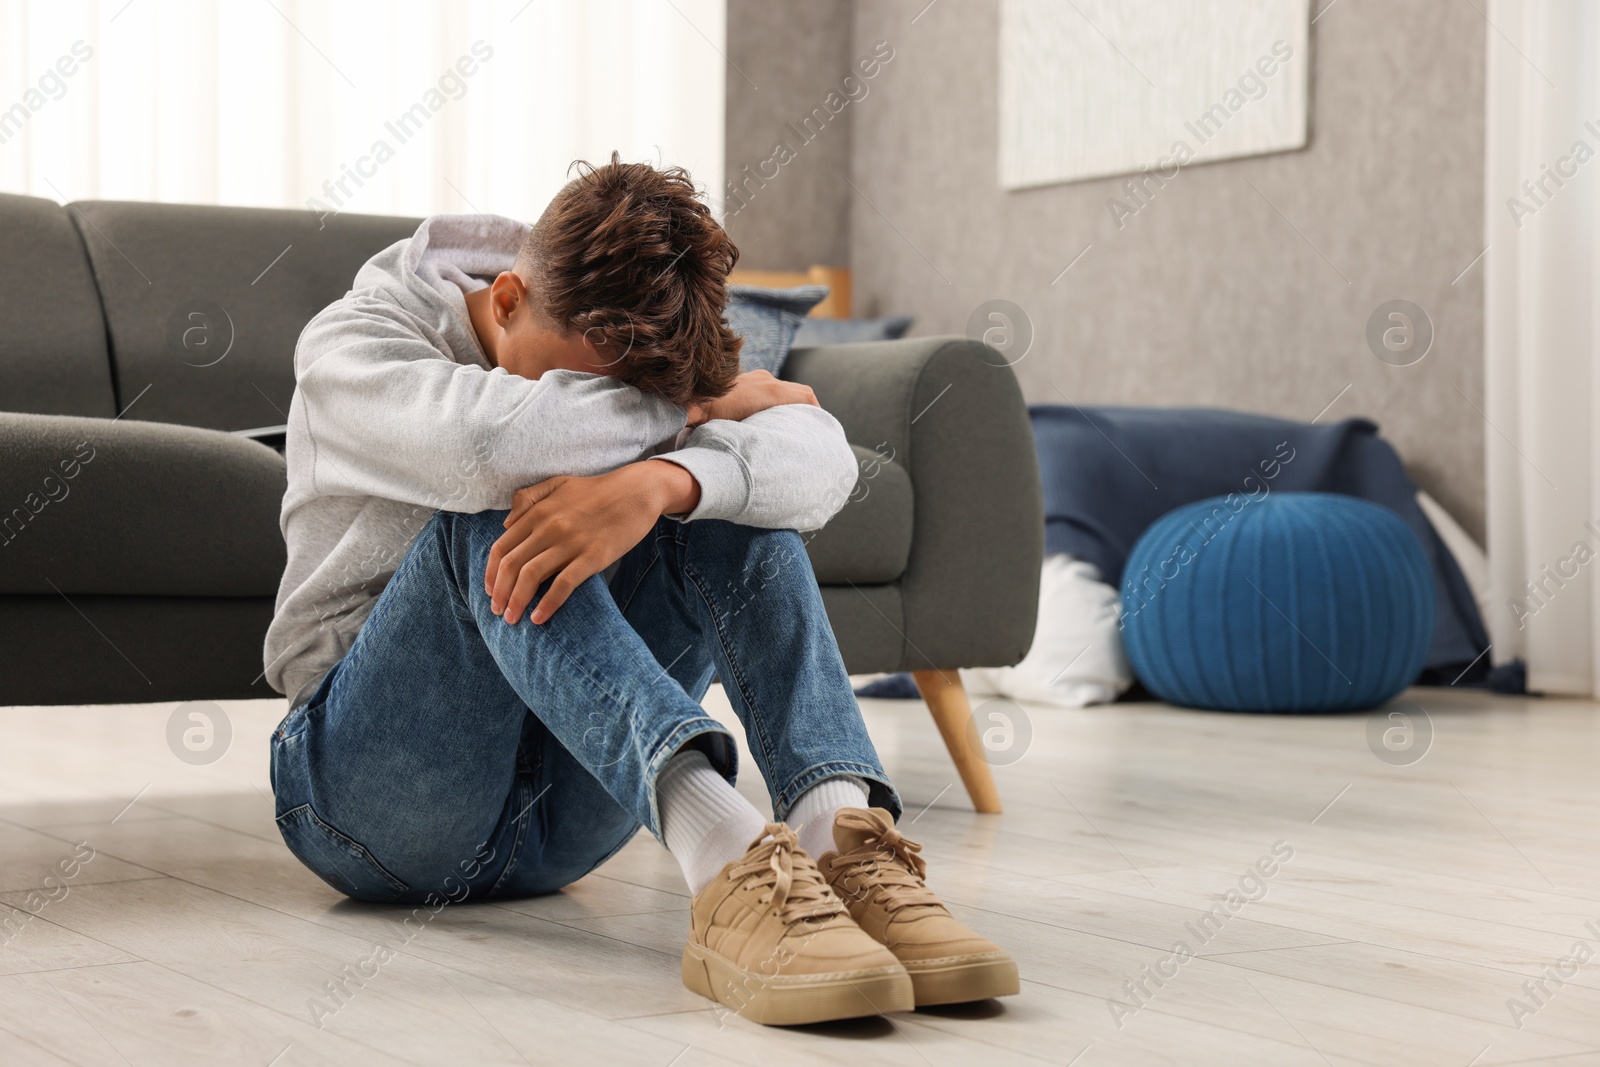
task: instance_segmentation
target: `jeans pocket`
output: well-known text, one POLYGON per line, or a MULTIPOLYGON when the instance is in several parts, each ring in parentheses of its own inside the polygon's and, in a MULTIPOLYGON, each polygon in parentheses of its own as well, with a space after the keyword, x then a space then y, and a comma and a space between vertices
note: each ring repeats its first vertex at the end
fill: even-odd
POLYGON ((385 869, 363 846, 320 819, 308 804, 303 804, 278 816, 276 821, 285 843, 300 861, 333 888, 354 899, 384 903, 393 902, 408 890, 408 886, 385 869))
POLYGON ((307 713, 311 704, 307 702, 297 706, 288 713, 280 722, 274 731, 272 737, 274 742, 282 741, 299 734, 305 727, 307 713))

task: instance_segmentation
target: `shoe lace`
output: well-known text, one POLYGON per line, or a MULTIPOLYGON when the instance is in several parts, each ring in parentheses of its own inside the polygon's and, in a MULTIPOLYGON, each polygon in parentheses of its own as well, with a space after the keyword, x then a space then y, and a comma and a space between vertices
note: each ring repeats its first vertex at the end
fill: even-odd
POLYGON ((939 905, 939 898, 925 885, 926 864, 920 855, 921 845, 907 838, 890 823, 868 811, 842 811, 837 816, 836 825, 865 832, 869 835, 856 850, 829 858, 830 870, 845 872, 836 882, 846 887, 845 891, 849 896, 864 897, 874 889, 878 890, 877 901, 891 912, 913 905, 939 905))
POLYGON ((815 861, 801 849, 794 831, 785 824, 769 822, 765 829, 764 839, 749 852, 744 860, 728 870, 730 880, 753 879, 754 884, 768 889, 760 899, 762 904, 772 904, 782 923, 791 924, 804 919, 828 917, 844 911, 844 906, 823 877, 815 861))

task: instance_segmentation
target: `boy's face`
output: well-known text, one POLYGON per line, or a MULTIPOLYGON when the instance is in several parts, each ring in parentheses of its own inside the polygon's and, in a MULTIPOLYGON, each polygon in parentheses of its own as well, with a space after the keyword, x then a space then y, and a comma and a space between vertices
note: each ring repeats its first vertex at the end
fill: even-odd
POLYGON ((598 338, 587 339, 575 332, 563 332, 553 327, 539 311, 526 286, 514 272, 504 272, 497 277, 487 294, 492 325, 489 338, 479 327, 480 338, 494 365, 525 378, 538 379, 547 371, 560 369, 599 374, 613 374, 618 358, 603 351, 594 343, 598 338))

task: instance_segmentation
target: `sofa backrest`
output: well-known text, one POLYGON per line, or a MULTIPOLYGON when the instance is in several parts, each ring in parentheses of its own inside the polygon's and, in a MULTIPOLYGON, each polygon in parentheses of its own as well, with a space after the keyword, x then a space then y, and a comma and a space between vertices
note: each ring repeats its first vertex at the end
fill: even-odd
POLYGON ((292 357, 297 337, 308 319, 349 290, 359 267, 377 251, 414 233, 420 219, 346 214, 321 220, 310 211, 85 200, 69 205, 98 287, 118 401, 129 418, 178 423, 222 430, 248 429, 285 424, 294 386, 292 357))
POLYGON ((65 414, 109 417, 117 413, 100 300, 79 234, 67 210, 49 199, 0 194, 0 410, 45 414, 65 414))

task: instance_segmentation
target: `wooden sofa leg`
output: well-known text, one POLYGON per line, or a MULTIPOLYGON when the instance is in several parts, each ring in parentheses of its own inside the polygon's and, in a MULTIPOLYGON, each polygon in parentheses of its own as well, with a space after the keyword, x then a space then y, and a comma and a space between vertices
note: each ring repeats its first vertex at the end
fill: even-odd
POLYGON ((976 811, 983 813, 1001 813, 1002 809, 990 765, 981 752, 975 751, 969 741, 968 729, 972 714, 970 703, 957 671, 924 670, 913 672, 913 678, 930 711, 976 811))

